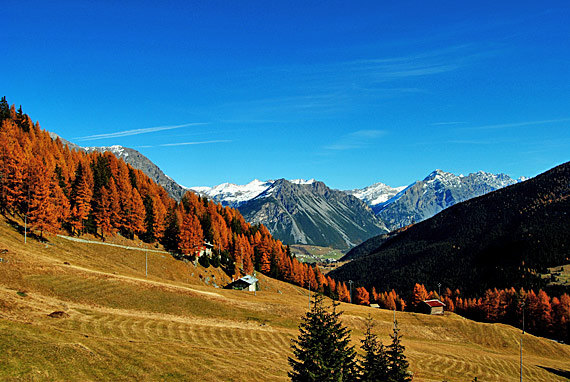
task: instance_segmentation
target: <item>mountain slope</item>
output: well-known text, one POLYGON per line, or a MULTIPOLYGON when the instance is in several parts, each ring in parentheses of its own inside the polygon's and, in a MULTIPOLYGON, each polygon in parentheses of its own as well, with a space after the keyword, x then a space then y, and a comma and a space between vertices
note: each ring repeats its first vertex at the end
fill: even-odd
POLYGON ((391 231, 426 219, 455 204, 516 183, 518 182, 503 174, 492 174, 481 171, 464 176, 459 176, 439 170, 435 170, 427 176, 424 180, 415 182, 390 199, 382 203, 371 205, 371 207, 391 231))
POLYGON ((468 201, 454 205, 430 219, 415 225, 385 242, 365 256, 357 259, 330 274, 340 280, 353 280, 363 285, 374 286, 380 290, 395 288, 403 293, 410 292, 415 282, 423 283, 433 289, 440 282, 443 287, 458 288, 463 292, 477 293, 489 288, 498 287, 505 288, 510 287, 541 288, 548 283, 538 276, 538 272, 545 272, 547 267, 555 266, 570 262, 570 237, 567 233, 570 228, 570 163, 566 163, 534 178, 468 201))
POLYGON ((255 198, 240 205, 239 209, 246 220, 252 223, 263 223, 274 236, 288 243, 312 244, 322 246, 330 245, 339 248, 347 248, 364 240, 371 236, 387 231, 381 222, 376 218, 371 210, 360 200, 341 191, 329 189, 324 183, 316 181, 312 183, 293 183, 284 179, 276 180, 268 189, 255 198))
POLYGON ((142 171, 150 178, 165 189, 171 197, 179 202, 187 190, 165 174, 156 164, 136 150, 118 145, 103 147, 82 147, 64 139, 55 133, 49 132, 50 137, 54 140, 58 139, 72 150, 84 151, 89 153, 94 151, 102 153, 108 151, 112 153, 118 158, 123 160, 134 168, 142 171))
POLYGON ((102 153, 108 151, 114 154, 117 158, 122 159, 136 169, 139 169, 155 182, 163 187, 175 200, 180 201, 187 190, 185 189, 168 176, 155 164, 149 159, 136 150, 118 145, 107 147, 84 147, 83 149, 87 152, 97 151, 102 153))

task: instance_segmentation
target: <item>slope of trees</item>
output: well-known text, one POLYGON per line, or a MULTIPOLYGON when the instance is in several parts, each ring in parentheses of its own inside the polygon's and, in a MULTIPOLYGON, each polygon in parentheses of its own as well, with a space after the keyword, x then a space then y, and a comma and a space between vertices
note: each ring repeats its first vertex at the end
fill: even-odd
MULTIPOLYGON (((350 279, 369 289, 373 286, 382 290, 394 289, 404 294, 407 299, 415 281, 427 285, 451 285, 470 295, 482 295, 487 289, 498 288, 553 289, 548 284, 550 280, 540 277, 548 268, 570 263, 570 237, 567 233, 570 227, 570 163, 566 163, 529 180, 450 207, 432 218, 412 226, 387 240, 379 238, 377 247, 364 256, 358 258, 331 273, 336 280, 346 281, 350 279)), ((373 245, 375 241, 371 239, 366 248, 373 245)))
POLYGON ((139 238, 149 243, 160 243, 167 249, 177 254, 194 256, 207 241, 213 245, 216 255, 213 264, 221 263, 235 278, 256 270, 275 278, 283 280, 348 301, 348 291, 344 283, 337 283, 322 274, 320 270, 299 262, 281 242, 274 239, 264 225, 251 226, 237 210, 219 205, 188 191, 178 204, 165 190, 154 182, 141 171, 133 168, 109 152, 102 153, 71 150, 58 139, 54 140, 25 114, 9 105, 4 96, 0 101, 0 213, 9 218, 29 221, 30 228, 43 237, 45 233, 65 232, 73 235, 92 234, 104 239, 119 234, 128 238, 139 238))

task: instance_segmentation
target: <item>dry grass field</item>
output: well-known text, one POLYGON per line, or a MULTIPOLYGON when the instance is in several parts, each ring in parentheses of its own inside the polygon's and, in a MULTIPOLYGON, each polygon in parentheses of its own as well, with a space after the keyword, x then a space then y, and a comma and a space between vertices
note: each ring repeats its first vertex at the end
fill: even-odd
MULTIPOLYGON (((49 237, 49 246, 30 239, 25 246, 22 236, 4 221, 0 220, 0 291, 0 381, 286 381, 291 338, 297 336, 297 326, 309 303, 306 290, 260 276, 260 292, 252 293, 214 288, 230 281, 221 271, 175 260, 165 254, 149 253, 149 274, 146 278, 144 252, 70 241, 60 237, 49 237), (49 317, 52 312, 60 312, 57 317, 49 317)), ((477 323, 452 314, 438 317, 398 312, 396 316, 404 335, 403 342, 416 381, 471 381, 475 376, 480 381, 519 381, 519 330, 506 325, 477 323)), ((524 381, 566 381, 570 374, 570 346, 524 334, 524 381)), ((393 312, 365 307, 342 304, 344 322, 351 328, 354 343, 359 344, 366 317, 371 313, 381 339, 387 344, 392 321, 393 312)))

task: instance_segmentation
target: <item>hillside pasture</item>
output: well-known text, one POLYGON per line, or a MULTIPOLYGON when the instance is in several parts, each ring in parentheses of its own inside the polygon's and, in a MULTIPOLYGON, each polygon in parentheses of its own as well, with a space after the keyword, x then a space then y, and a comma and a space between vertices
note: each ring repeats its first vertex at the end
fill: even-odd
MULTIPOLYGON (((291 355, 290 342, 298 333, 298 323, 308 306, 308 291, 260 275, 260 291, 255 293, 214 288, 231 281, 222 271, 176 260, 168 255, 149 253, 149 275, 145 277, 144 252, 71 241, 49 236, 49 245, 32 240, 25 244, 21 235, 4 221, 0 221, 0 249, 5 249, 0 266, 0 380, 5 381, 241 381, 245 379, 257 381, 287 381, 287 357, 291 355), (52 317, 52 312, 63 312, 52 317)), ((519 352, 520 330, 506 325, 477 323, 453 314, 437 317, 396 311, 396 318, 404 336, 403 341, 416 381, 471 381, 475 376, 481 381, 519 381, 519 352)), ((541 381, 566 381, 570 372, 570 346, 524 334, 524 380, 541 381)), ((367 315, 372 316, 381 339, 386 345, 392 325, 393 312, 342 303, 343 321, 351 329, 354 345, 359 345, 367 315)))

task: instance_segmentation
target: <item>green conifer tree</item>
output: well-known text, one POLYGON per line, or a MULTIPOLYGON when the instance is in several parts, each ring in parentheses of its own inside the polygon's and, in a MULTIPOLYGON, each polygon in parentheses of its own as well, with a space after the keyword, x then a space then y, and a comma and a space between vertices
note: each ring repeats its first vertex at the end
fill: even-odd
POLYGON ((354 347, 350 345, 350 332, 340 321, 341 312, 336 311, 337 304, 333 302, 332 313, 324 305, 324 297, 318 293, 314 299, 312 308, 303 318, 299 328, 300 332, 299 337, 293 340, 292 349, 295 358, 289 357, 289 363, 293 370, 287 373, 293 382, 349 382, 357 380, 357 371, 354 347))
POLYGON ((408 371, 409 364, 404 354, 405 348, 401 343, 402 336, 400 334, 397 325, 397 321, 394 322, 393 334, 391 334, 392 341, 390 345, 387 346, 387 352, 389 368, 388 373, 388 382, 410 382, 412 379, 408 371))
POLYGON ((372 333, 373 325, 372 318, 369 316, 366 323, 365 339, 361 340, 362 344, 361 348, 364 353, 361 357, 359 381, 362 382, 373 382, 388 381, 388 359, 384 345, 380 342, 378 340, 376 335, 372 333))

